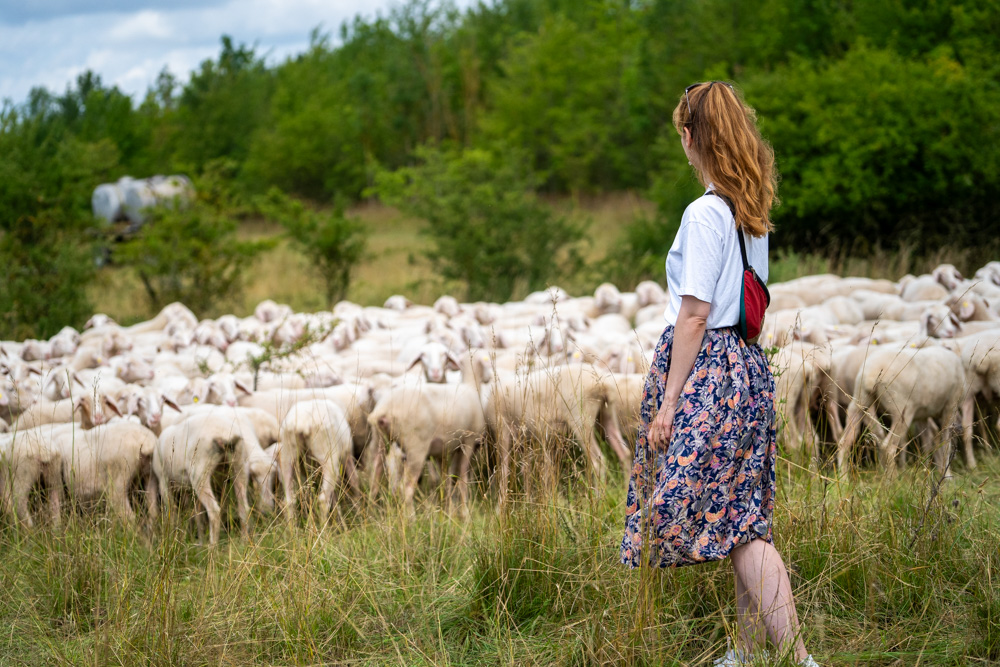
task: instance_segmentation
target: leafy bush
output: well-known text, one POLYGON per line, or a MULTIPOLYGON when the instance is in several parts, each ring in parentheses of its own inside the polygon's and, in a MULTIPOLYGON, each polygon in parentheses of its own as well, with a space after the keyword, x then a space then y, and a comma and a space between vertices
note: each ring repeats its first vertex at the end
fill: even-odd
POLYGON ((582 229, 563 218, 557 218, 533 194, 534 178, 511 153, 497 154, 478 149, 450 152, 422 146, 416 152, 421 164, 392 172, 382 171, 377 174, 375 192, 386 202, 428 222, 427 232, 435 243, 428 256, 441 276, 464 283, 469 300, 506 300, 516 293, 544 288, 549 281, 571 274, 583 265, 577 246, 583 235, 582 229))
POLYGON ((204 313, 237 296, 242 287, 243 275, 250 261, 260 252, 275 245, 273 241, 242 241, 237 238, 238 219, 248 214, 250 209, 240 203, 225 184, 227 174, 233 167, 227 162, 209 164, 207 176, 195 184, 198 196, 189 207, 158 207, 149 211, 149 218, 136 235, 116 248, 113 255, 116 262, 135 269, 145 288, 151 313, 172 302, 180 301, 197 313, 204 313))
POLYGON ((118 153, 113 143, 106 138, 89 144, 65 133, 51 114, 52 99, 36 93, 37 110, 33 117, 6 106, 0 113, 0 228, 0 338, 48 337, 67 325, 81 326, 92 311, 85 290, 95 275, 93 248, 95 225, 89 211, 89 197, 95 180, 105 178, 117 165, 118 153))
POLYGON ((746 82, 747 98, 759 111, 763 131, 774 144, 782 177, 782 206, 774 212, 777 228, 775 239, 780 245, 814 250, 834 241, 864 255, 880 240, 907 241, 923 252, 946 244, 970 246, 978 244, 997 227, 996 201, 1000 194, 1000 155, 983 147, 996 145, 1000 138, 997 111, 1000 106, 1000 90, 987 85, 942 49, 925 60, 906 59, 893 52, 871 48, 861 42, 841 60, 820 63, 798 60, 769 74, 752 77, 746 82))
POLYGON ((332 212, 324 213, 310 210, 301 203, 290 199, 277 190, 272 188, 263 206, 265 211, 272 217, 280 221, 299 250, 308 257, 315 271, 323 281, 327 306, 331 307, 346 296, 351 280, 351 274, 365 255, 366 241, 365 229, 360 221, 345 217, 343 206, 339 203, 332 212))

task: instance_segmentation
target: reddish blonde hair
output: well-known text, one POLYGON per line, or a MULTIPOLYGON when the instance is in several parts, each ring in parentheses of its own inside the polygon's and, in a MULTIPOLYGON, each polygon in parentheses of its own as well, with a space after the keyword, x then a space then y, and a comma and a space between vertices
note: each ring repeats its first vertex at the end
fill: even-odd
POLYGON ((698 159, 698 177, 703 185, 713 184, 715 191, 729 198, 734 207, 737 227, 759 238, 774 228, 768 213, 777 200, 776 194, 778 177, 774 164, 774 154, 771 146, 761 135, 757 125, 756 113, 728 84, 721 82, 707 82, 691 88, 680 100, 673 113, 672 120, 677 131, 682 134, 685 127, 689 128, 692 138, 692 148, 698 159))

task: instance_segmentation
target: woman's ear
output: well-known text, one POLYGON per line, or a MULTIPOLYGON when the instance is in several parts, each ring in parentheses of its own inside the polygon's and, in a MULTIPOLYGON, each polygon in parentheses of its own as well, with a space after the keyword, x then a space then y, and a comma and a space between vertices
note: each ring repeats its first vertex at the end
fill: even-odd
POLYGON ((683 141, 685 146, 689 148, 691 147, 692 140, 690 128, 685 126, 683 129, 683 141))

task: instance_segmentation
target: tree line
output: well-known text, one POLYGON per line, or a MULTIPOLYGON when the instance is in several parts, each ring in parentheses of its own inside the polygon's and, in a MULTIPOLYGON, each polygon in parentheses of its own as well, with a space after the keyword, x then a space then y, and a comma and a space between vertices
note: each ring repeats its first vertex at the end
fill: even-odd
MULTIPOLYGON (((9 259, 0 291, 0 312, 35 293, 36 281, 60 283, 24 246, 63 249, 66 267, 83 249, 65 244, 93 227, 88 204, 93 186, 124 174, 185 173, 195 176, 225 174, 226 187, 239 194, 281 192, 319 205, 379 197, 423 217, 453 215, 452 221, 430 220, 441 242, 503 247, 501 235, 516 231, 483 211, 507 190, 507 220, 537 214, 536 193, 586 194, 629 189, 644 191, 659 207, 655 220, 638 220, 624 232, 615 256, 638 276, 658 269, 684 206, 698 192, 669 118, 686 85, 721 78, 735 83, 758 113, 764 134, 774 145, 782 178, 773 245, 801 251, 863 252, 904 242, 921 252, 948 244, 973 247, 996 235, 1000 171, 1000 74, 1000 0, 867 0, 861 4, 820 0, 765 0, 750 4, 727 0, 491 0, 464 10, 427 0, 412 0, 372 19, 354 18, 333 35, 315 29, 306 52, 271 66, 257 48, 223 38, 218 57, 203 62, 184 84, 165 69, 140 102, 87 71, 61 95, 38 87, 21 104, 6 102, 0 115, 0 253, 9 259), (444 213, 427 204, 450 186, 457 194, 444 213), (464 216, 480 220, 494 235, 453 224, 464 216), (489 192, 490 173, 498 175, 498 187, 489 192)), ((533 251, 504 255, 503 272, 521 271, 532 286, 552 277, 537 269, 538 250, 573 259, 557 239, 522 233, 517 236, 533 251)), ((465 268, 452 264, 440 243, 437 253, 445 271, 470 281, 470 293, 495 297, 516 287, 498 276, 469 277, 484 270, 466 247, 465 268)), ((556 220, 549 225, 572 242, 580 233, 556 220)), ((301 211, 286 203, 282 207, 302 232, 301 211)))

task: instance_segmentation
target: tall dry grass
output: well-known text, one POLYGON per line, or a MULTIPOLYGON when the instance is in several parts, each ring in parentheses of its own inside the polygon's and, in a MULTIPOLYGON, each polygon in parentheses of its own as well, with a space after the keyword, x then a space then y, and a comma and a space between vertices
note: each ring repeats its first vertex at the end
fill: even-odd
MULTIPOLYGON (((255 514, 249 538, 243 539, 234 525, 215 549, 197 545, 193 528, 175 516, 148 534, 119 524, 100 513, 74 512, 60 531, 43 526, 30 531, 6 522, 0 528, 0 619, 9 629, 0 640, 0 664, 42 665, 249 665, 475 665, 708 665, 734 633, 733 576, 726 562, 672 570, 626 570, 617 562, 625 507, 620 476, 607 486, 589 486, 579 478, 544 494, 517 495, 503 511, 496 511, 493 495, 475 499, 469 521, 444 510, 439 488, 425 486, 416 516, 411 518, 389 498, 343 510, 323 526, 310 519, 288 527, 282 519, 255 514)), ((775 542, 789 566, 808 649, 827 665, 989 665, 1000 661, 1000 515, 1000 458, 989 454, 975 472, 959 474, 935 493, 936 473, 914 466, 892 482, 873 470, 862 470, 854 482, 838 482, 781 458, 775 518, 775 542)))

